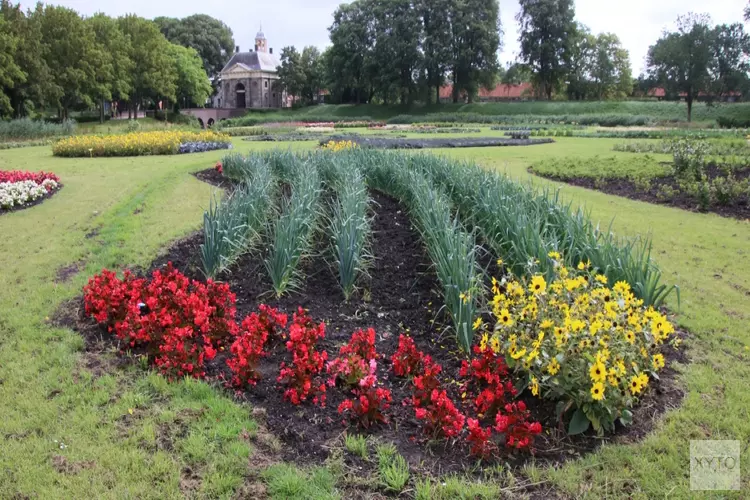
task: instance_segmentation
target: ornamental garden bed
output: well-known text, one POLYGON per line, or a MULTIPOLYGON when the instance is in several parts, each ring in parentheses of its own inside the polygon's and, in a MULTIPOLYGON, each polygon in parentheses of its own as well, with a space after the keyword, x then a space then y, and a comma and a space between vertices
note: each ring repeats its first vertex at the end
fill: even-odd
MULTIPOLYGON (((352 141, 362 148, 385 149, 416 149, 449 148, 488 147, 519 146, 526 146, 553 143, 553 139, 518 139, 496 138, 417 138, 372 138, 365 136, 342 136, 335 138, 340 141, 352 141)), ((323 139, 320 144, 323 145, 329 141, 323 139)))
MULTIPOLYGON (((148 359, 169 378, 187 375, 210 378, 264 411, 267 427, 282 440, 284 458, 323 461, 346 433, 362 433, 393 443, 413 468, 438 473, 470 469, 478 458, 522 463, 532 450, 539 459, 557 461, 581 455, 604 441, 586 428, 594 425, 617 441, 641 438, 664 410, 678 405, 682 395, 670 363, 684 359, 676 347, 681 336, 658 310, 641 308, 625 282, 604 286, 611 279, 597 273, 602 255, 569 267, 571 261, 551 249, 528 278, 515 279, 508 273, 520 264, 512 251, 505 252, 507 262, 497 262, 492 240, 481 241, 488 251, 479 250, 464 225, 447 211, 447 199, 434 185, 414 176, 430 167, 437 183, 438 158, 346 149, 338 152, 321 151, 305 157, 283 152, 245 158, 235 155, 225 158, 218 172, 202 172, 197 177, 217 183, 248 179, 206 213, 203 231, 175 244, 139 278, 128 274, 122 280, 107 271, 92 279, 85 290, 84 304, 67 309, 67 319, 90 343, 103 338, 148 359), (351 261, 341 241, 356 241, 363 225, 367 226, 362 265, 354 262, 355 279, 350 284, 343 263, 351 261), (458 259, 469 266, 449 279, 439 248, 442 244, 470 250, 458 259), (608 405, 627 426, 603 419, 599 410, 608 405), (286 247, 283 240, 296 230, 306 234, 286 247), (573 384, 563 395, 553 396, 556 384, 573 384), (270 214, 270 223, 256 235, 250 232, 270 214), (234 211, 242 212, 236 226, 231 217, 234 211), (586 301, 590 316, 577 309, 586 301), (560 315, 561 300, 571 315, 560 315), (206 275, 222 279, 222 284, 205 279, 206 275), (613 323, 632 320, 631 328, 613 323), (317 210, 321 219, 306 219, 317 210)), ((477 168, 461 172, 461 179, 507 182, 477 168)), ((642 294, 658 308, 665 293, 642 294)), ((512 206, 523 205, 524 187, 517 192, 512 206)))
POLYGON ((658 162, 651 157, 625 158, 555 159, 530 167, 529 172, 545 178, 636 200, 676 207, 690 211, 715 213, 722 216, 744 220, 750 218, 750 167, 741 167, 711 163, 700 168, 700 174, 679 175, 674 172, 670 163, 658 162))
POLYGON ((227 135, 217 133, 210 131, 195 132, 180 130, 167 131, 137 132, 115 135, 88 135, 68 137, 57 142, 53 145, 53 155, 64 157, 108 157, 154 155, 169 155, 204 152, 222 149, 232 149, 231 138, 227 135))
POLYGON ((41 203, 55 194, 63 187, 58 177, 54 174, 46 172, 12 171, 0 171, 0 215, 33 206, 41 203))

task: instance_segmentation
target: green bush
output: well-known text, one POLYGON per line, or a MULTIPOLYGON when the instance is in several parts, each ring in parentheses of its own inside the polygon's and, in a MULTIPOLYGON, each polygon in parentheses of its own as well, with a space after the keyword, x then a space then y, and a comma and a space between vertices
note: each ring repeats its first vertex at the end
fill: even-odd
POLYGON ((76 131, 76 122, 71 120, 67 120, 59 124, 25 118, 6 121, 0 121, 0 141, 15 141, 30 140, 71 135, 76 131))
POLYGON ((741 128, 742 129, 750 129, 750 118, 746 118, 719 116, 717 119, 718 126, 722 128, 733 129, 741 128))
POLYGON ((544 160, 534 164, 531 169, 534 173, 542 176, 566 181, 571 179, 580 177, 608 179, 621 178, 634 180, 639 179, 648 179, 669 174, 669 169, 651 156, 646 155, 642 157, 626 157, 618 156, 604 157, 596 156, 587 158, 573 157, 561 157, 544 160))

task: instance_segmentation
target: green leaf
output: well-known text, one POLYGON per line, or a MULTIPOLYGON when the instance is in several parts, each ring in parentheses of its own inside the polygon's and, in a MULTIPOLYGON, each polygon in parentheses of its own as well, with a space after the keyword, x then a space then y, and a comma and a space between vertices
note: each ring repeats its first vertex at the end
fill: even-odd
POLYGON ((632 424, 633 420, 633 415, 631 411, 626 409, 624 409, 620 418, 620 420, 622 424, 627 426, 632 424))
POLYGON ((573 415, 569 425, 568 432, 569 435, 576 435, 580 434, 584 432, 589 428, 590 422, 588 418, 583 411, 579 407, 573 415))

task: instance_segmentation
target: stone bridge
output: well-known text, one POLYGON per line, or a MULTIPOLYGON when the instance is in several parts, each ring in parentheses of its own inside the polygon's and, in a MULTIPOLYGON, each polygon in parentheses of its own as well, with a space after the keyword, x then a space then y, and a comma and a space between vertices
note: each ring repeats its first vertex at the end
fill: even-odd
POLYGON ((197 118, 202 128, 210 128, 217 122, 231 118, 242 116, 247 113, 247 109, 225 108, 190 108, 181 110, 182 114, 193 116, 197 118))

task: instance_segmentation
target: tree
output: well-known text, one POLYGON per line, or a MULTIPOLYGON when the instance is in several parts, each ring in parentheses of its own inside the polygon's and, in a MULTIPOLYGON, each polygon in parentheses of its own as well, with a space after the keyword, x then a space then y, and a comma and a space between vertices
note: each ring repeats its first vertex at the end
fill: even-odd
POLYGON ((69 110, 74 105, 82 104, 91 107, 97 94, 96 68, 104 59, 101 46, 96 43, 94 31, 74 10, 63 7, 48 5, 44 7, 40 26, 45 48, 43 55, 47 66, 50 70, 50 78, 52 102, 59 110, 60 118, 67 118, 69 110))
POLYGON ((169 43, 159 30, 156 24, 146 19, 133 15, 128 15, 118 19, 118 24, 123 33, 129 40, 128 56, 133 63, 133 68, 129 77, 129 82, 132 89, 129 112, 136 111, 136 118, 138 108, 144 99, 148 98, 156 101, 164 98, 174 103, 176 99, 176 84, 178 77, 175 67, 169 56, 169 43))
POLYGON ((203 61, 197 51, 192 48, 170 43, 168 53, 174 67, 174 70, 177 76, 176 83, 176 99, 178 103, 182 102, 189 106, 191 102, 202 108, 213 91, 212 87, 203 65, 203 61))
POLYGON ((288 46, 281 49, 280 58, 281 65, 277 68, 277 72, 281 86, 291 97, 299 97, 302 92, 305 77, 301 63, 300 55, 294 46, 288 46))
POLYGON ((303 97, 309 102, 313 102, 317 97, 321 89, 324 85, 324 73, 323 60, 319 50, 313 46, 304 47, 299 61, 302 75, 302 84, 300 92, 303 97))
POLYGON ((586 98, 591 91, 591 75, 594 69, 597 49, 597 37, 591 34, 590 29, 586 26, 582 24, 578 24, 571 47, 571 54, 567 78, 567 93, 569 99, 581 100, 586 98))
POLYGON ((710 71, 714 80, 714 91, 717 95, 722 96, 741 89, 747 90, 748 84, 748 72, 750 72, 750 65, 747 60, 750 53, 750 36, 745 33, 743 25, 739 23, 729 25, 723 24, 718 26, 714 29, 713 66, 710 71))
POLYGON ((157 17, 154 21, 159 27, 162 33, 170 42, 195 49, 200 55, 206 73, 213 77, 221 71, 233 53, 235 46, 232 30, 223 22, 205 14, 197 14, 181 19, 162 17, 157 17))
POLYGON ((512 63, 514 64, 509 64, 507 69, 500 82, 507 85, 517 85, 530 82, 532 77, 529 67, 521 63, 512 63))
POLYGON ((24 13, 19 4, 14 5, 6 0, 1 0, 0 5, 0 13, 7 22, 6 28, 19 40, 13 60, 25 76, 24 80, 16 80, 13 87, 6 87, 4 93, 10 98, 14 116, 18 117, 27 115, 35 106, 46 106, 52 101, 52 87, 49 69, 44 56, 47 47, 43 42, 41 27, 41 22, 44 12, 44 6, 39 2, 34 9, 24 13))
POLYGON ((133 68, 133 63, 129 57, 130 41, 122 32, 119 27, 117 21, 102 13, 98 13, 84 21, 93 29, 96 42, 101 49, 96 53, 102 58, 95 65, 95 95, 100 99, 100 121, 104 122, 104 100, 127 100, 131 89, 131 84, 129 75, 133 68))
POLYGON ((374 45, 370 58, 370 63, 374 90, 386 104, 393 99, 399 99, 403 105, 412 99, 415 89, 414 76, 420 65, 420 46, 422 23, 410 0, 364 0, 363 6, 372 16, 371 28, 374 45))
POLYGON ((371 18, 368 11, 358 0, 349 4, 341 4, 334 13, 334 22, 329 28, 331 44, 326 57, 327 67, 327 78, 331 86, 331 92, 337 95, 338 99, 343 102, 354 102, 358 104, 369 101, 372 93, 372 77, 373 70, 371 52, 373 41, 372 33, 368 26, 371 18))
POLYGON ((501 38, 502 30, 498 0, 457 0, 452 23, 452 56, 450 69, 453 79, 453 101, 457 103, 460 93, 465 93, 471 103, 481 87, 489 88, 495 85, 498 66, 498 52, 501 47, 501 38))
POLYGON ((594 40, 594 53, 591 67, 592 89, 597 99, 620 98, 625 97, 632 89, 632 76, 628 51, 622 47, 619 38, 614 33, 601 33, 594 40))
POLYGON ((422 24, 422 68, 425 72, 424 79, 426 87, 427 103, 432 100, 432 89, 434 89, 435 101, 439 102, 440 89, 444 84, 450 61, 452 40, 451 16, 453 11, 454 0, 414 0, 416 15, 421 16, 422 24))
POLYGON ((567 75, 574 49, 576 28, 573 0, 520 0, 520 11, 516 18, 520 24, 520 33, 519 40, 521 47, 520 59, 532 69, 535 81, 547 99, 551 99, 553 91, 561 85, 567 75))
POLYGON ((11 30, 8 22, 2 17, 0 17, 0 86, 4 90, 0 92, 0 115, 7 115, 12 113, 13 109, 10 97, 5 93, 5 89, 15 88, 19 83, 23 83, 26 79, 26 75, 16 63, 15 60, 19 44, 19 39, 11 30))
POLYGON ((710 69, 712 65, 714 46, 714 31, 709 27, 710 19, 707 15, 696 15, 691 13, 685 16, 680 16, 677 21, 676 32, 665 32, 659 40, 649 48, 648 59, 648 67, 655 79, 669 91, 677 93, 684 92, 687 105, 687 119, 691 122, 693 102, 700 92, 710 92, 711 84, 710 69))

